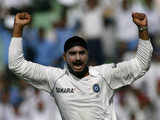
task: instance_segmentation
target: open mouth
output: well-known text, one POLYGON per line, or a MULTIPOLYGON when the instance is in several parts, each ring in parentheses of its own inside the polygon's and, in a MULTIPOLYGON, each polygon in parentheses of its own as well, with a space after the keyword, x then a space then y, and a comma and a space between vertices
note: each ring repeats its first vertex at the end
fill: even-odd
POLYGON ((83 63, 81 62, 77 62, 73 63, 73 66, 75 70, 81 70, 83 67, 83 63))
POLYGON ((75 69, 80 70, 82 67, 82 65, 74 65, 74 67, 75 69))
POLYGON ((76 71, 82 71, 83 69, 83 64, 79 65, 73 65, 73 69, 76 71))

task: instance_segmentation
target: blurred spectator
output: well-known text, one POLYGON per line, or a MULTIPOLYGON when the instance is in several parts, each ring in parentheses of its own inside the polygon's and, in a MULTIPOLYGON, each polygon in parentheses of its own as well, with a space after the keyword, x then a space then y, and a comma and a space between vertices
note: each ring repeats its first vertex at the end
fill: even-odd
POLYGON ((105 56, 106 63, 107 62, 112 62, 110 61, 114 62, 116 57, 116 49, 115 34, 116 30, 115 32, 115 21, 114 17, 115 15, 115 11, 117 7, 117 4, 115 3, 119 3, 119 1, 115 1, 117 2, 110 0, 106 0, 108 1, 103 0, 102 5, 103 3, 105 7, 106 5, 105 9, 104 14, 103 16, 105 29, 104 30, 102 42, 102 46, 105 56))
POLYGON ((158 13, 160 9, 160 0, 154 0, 155 4, 155 6, 158 13))
POLYGON ((0 101, 1 99, 0 104, 0 120, 10 120, 11 119, 10 116, 13 110, 13 108, 9 102, 9 94, 10 96, 9 91, 8 89, 3 89, 3 91, 1 91, 1 96, 0 101))
POLYGON ((145 0, 146 5, 145 6, 145 11, 144 11, 148 17, 149 18, 148 21, 149 27, 150 29, 149 30, 151 39, 153 40, 156 39, 157 35, 159 35, 160 33, 160 28, 156 25, 160 24, 160 15, 156 9, 155 6, 154 0, 145 0))
MULTIPOLYGON (((11 35, 13 24, 14 17, 12 16, 10 16, 9 19, 5 19, 3 23, 1 24, 0 25, 0 39, 3 45, 2 52, 3 50, 3 66, 1 66, 2 68, 0 69, 4 71, 4 78, 6 82, 7 80, 6 84, 7 82, 8 86, 11 85, 12 81, 16 79, 16 77, 8 68, 8 51, 10 43, 11 35), (7 24, 8 23, 10 24, 7 24)), ((9 86, 8 88, 10 88, 9 86)))
POLYGON ((131 16, 133 8, 132 10, 132 8, 134 3, 132 1, 126 0, 122 0, 122 1, 119 7, 117 8, 116 13, 115 19, 116 21, 116 37, 118 41, 117 40, 118 44, 118 48, 117 52, 118 52, 117 54, 119 58, 122 58, 123 54, 127 51, 125 50, 135 50, 137 45, 138 39, 137 29, 133 22, 132 23, 132 18, 131 16))
POLYGON ((54 61, 58 59, 59 56, 57 54, 57 47, 58 47, 56 42, 48 41, 45 36, 45 29, 41 28, 38 31, 38 35, 36 39, 34 40, 37 41, 37 44, 35 48, 33 49, 36 49, 36 53, 34 61, 37 63, 49 66, 53 65, 54 61))
POLYGON ((31 24, 30 26, 25 28, 24 31, 23 37, 24 39, 23 43, 24 57, 29 61, 34 61, 36 56, 36 50, 38 39, 37 41, 38 33, 38 28, 34 28, 31 24))
POLYGON ((20 9, 26 6, 32 5, 31 4, 31 0, 20 0, 22 1, 16 0, 0 0, 1 5, 3 8, 7 8, 8 9, 13 8, 20 9))
POLYGON ((11 114, 10 112, 10 119, 8 120, 28 120, 29 118, 29 116, 25 116, 20 109, 21 103, 22 102, 17 102, 17 103, 13 105, 13 110, 11 114))
POLYGON ((61 18, 60 20, 53 24, 53 28, 51 32, 54 32, 51 34, 55 35, 55 39, 58 44, 56 45, 58 45, 56 49, 55 47, 54 51, 55 50, 57 49, 57 53, 56 51, 58 57, 60 58, 54 63, 58 65, 55 65, 59 67, 64 67, 63 52, 64 54, 64 44, 67 39, 71 37, 75 34, 76 34, 77 26, 75 25, 71 27, 67 26, 67 15, 66 11, 67 12, 65 8, 64 8, 63 12, 62 10, 61 18))
POLYGON ((28 60, 39 63, 44 65, 51 66, 53 65, 54 61, 58 59, 59 56, 58 55, 57 51, 58 47, 56 41, 55 43, 53 39, 51 42, 51 40, 49 41, 46 36, 46 32, 44 28, 34 29, 36 28, 30 27, 28 28, 26 28, 24 34, 24 44, 25 58, 28 60), (48 58, 50 59, 47 59, 48 58))
POLYGON ((33 112, 32 110, 33 114, 32 112, 32 118, 30 119, 35 120, 50 120, 49 113, 49 111, 47 111, 43 102, 41 101, 39 101, 36 106, 38 108, 33 112))
POLYGON ((117 117, 119 120, 123 119, 121 120, 129 120, 131 118, 131 114, 132 116, 136 114, 135 113, 138 107, 138 103, 137 98, 134 93, 131 87, 128 86, 126 87, 121 88, 117 94, 116 95, 116 99, 117 105, 116 109, 117 113, 117 117))
POLYGON ((42 12, 51 10, 52 6, 51 4, 51 0, 32 0, 32 2, 34 6, 33 8, 34 12, 42 12))
POLYGON ((87 0, 86 3, 86 4, 82 10, 82 16, 80 17, 81 29, 82 33, 86 38, 88 43, 89 55, 90 62, 93 64, 100 64, 104 63, 104 53, 102 47, 102 36, 104 32, 104 24, 103 19, 104 9, 105 8, 100 6, 100 2, 97 0, 87 0), (91 51, 93 52, 90 52, 91 51))
POLYGON ((154 118, 155 118, 154 110, 152 106, 152 104, 148 96, 147 96, 142 92, 139 90, 132 87, 124 87, 122 90, 121 88, 117 97, 120 99, 118 99, 119 101, 118 105, 119 104, 117 109, 121 111, 117 112, 117 115, 119 119, 128 120, 133 120, 131 119, 140 120, 146 120, 150 119, 155 120, 154 118))
POLYGON ((138 106, 136 112, 135 110, 136 114, 136 119, 139 120, 153 119, 154 120, 155 115, 153 114, 154 112, 154 108, 153 110, 152 104, 149 98, 147 97, 149 96, 147 96, 142 92, 138 90, 134 90, 135 92, 135 94, 138 100, 138 102, 139 108, 138 106))
POLYGON ((4 63, 7 68, 8 64, 8 52, 7 54, 9 46, 11 37, 11 29, 8 29, 7 26, 1 25, 0 28, 0 35, 2 42, 3 40, 4 51, 3 49, 4 53, 3 52, 4 58, 3 56, 4 59, 4 63))
POLYGON ((61 117, 58 109, 56 105, 54 100, 47 94, 36 89, 34 89, 34 94, 31 98, 26 101, 23 102, 21 109, 22 112, 23 110, 23 113, 29 117, 30 117, 30 120, 50 120, 52 119, 57 120, 61 120, 61 117), (32 109, 30 109, 30 106, 32 106, 32 109))
POLYGON ((160 76, 157 80, 156 87, 156 91, 157 95, 154 100, 154 101, 156 108, 156 120, 158 120, 160 117, 160 101, 159 103, 160 97, 160 76))
POLYGON ((80 0, 79 1, 77 0, 66 0, 68 1, 64 0, 57 0, 58 2, 65 6, 69 6, 67 7, 73 6, 78 2, 80 2, 80 0))

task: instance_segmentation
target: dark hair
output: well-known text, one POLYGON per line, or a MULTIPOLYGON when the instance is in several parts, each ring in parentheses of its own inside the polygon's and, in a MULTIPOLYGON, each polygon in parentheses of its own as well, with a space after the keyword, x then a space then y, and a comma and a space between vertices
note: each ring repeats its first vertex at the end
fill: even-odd
POLYGON ((64 47, 64 52, 66 52, 72 47, 77 46, 81 46, 88 50, 87 42, 82 38, 77 36, 74 36, 70 38, 65 42, 64 47))

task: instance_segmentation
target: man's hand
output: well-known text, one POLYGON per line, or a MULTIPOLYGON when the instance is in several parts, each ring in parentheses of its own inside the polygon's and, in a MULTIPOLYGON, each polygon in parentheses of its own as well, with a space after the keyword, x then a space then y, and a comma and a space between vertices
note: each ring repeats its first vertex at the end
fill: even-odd
POLYGON ((18 24, 23 26, 29 24, 31 22, 31 18, 30 14, 29 14, 25 12, 26 13, 17 13, 15 17, 15 24, 18 24))
POLYGON ((147 17, 144 13, 132 13, 133 22, 136 24, 139 30, 139 38, 143 40, 149 40, 148 28, 148 24, 147 17))
POLYGON ((132 13, 133 22, 139 27, 147 27, 148 26, 147 17, 144 13, 132 13))
POLYGON ((17 13, 15 17, 14 25, 13 32, 13 37, 22 37, 22 35, 23 27, 28 24, 31 23, 31 17, 28 13, 24 12, 26 13, 17 13))

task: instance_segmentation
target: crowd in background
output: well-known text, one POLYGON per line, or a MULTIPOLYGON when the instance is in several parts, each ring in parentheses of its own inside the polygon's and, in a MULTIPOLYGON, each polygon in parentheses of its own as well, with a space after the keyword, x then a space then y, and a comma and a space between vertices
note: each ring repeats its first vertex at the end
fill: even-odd
POLYGON ((61 120, 60 114, 53 98, 50 97, 47 93, 41 92, 27 84, 24 80, 14 75, 8 68, 8 50, 11 39, 14 19, 16 13, 25 11, 30 13, 32 17, 32 23, 24 28, 23 35, 23 41, 24 55, 27 60, 45 65, 63 68, 64 64, 63 57, 63 48, 65 41, 73 35, 77 35, 85 38, 88 43, 90 65, 98 65, 105 63, 119 62, 133 58, 136 52, 139 37, 138 34, 138 30, 136 26, 132 21, 132 12, 142 12, 146 14, 148 18, 148 24, 150 37, 154 50, 153 57, 150 70, 146 74, 144 77, 137 81, 132 86, 128 86, 118 89, 114 99, 115 103, 115 109, 117 112, 117 116, 118 120, 160 120, 160 25, 160 0, 0 0, 0 120, 61 120))

